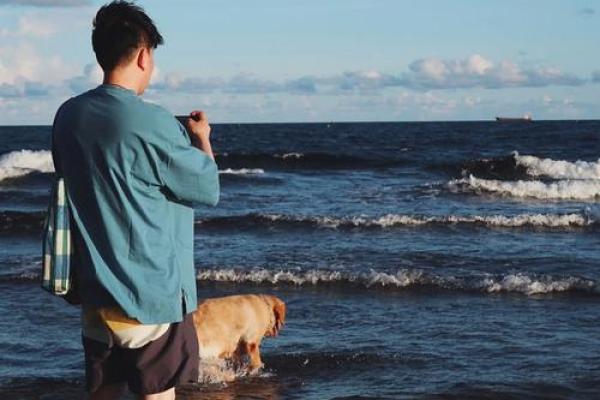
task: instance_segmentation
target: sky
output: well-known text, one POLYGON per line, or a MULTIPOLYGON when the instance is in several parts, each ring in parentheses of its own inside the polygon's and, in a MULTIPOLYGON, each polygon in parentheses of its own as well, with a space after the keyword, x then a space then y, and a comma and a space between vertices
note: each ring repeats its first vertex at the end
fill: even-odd
MULTIPOLYGON (((596 0, 251 0, 137 0, 155 22, 166 43, 155 51, 156 72, 143 98, 164 106, 175 114, 185 114, 194 109, 204 110, 212 122, 412 121, 447 120, 489 120, 497 116, 521 116, 528 113, 535 119, 600 119, 600 2, 596 0)), ((0 125, 51 124, 59 104, 102 83, 102 75, 91 46, 91 31, 94 14, 106 1, 84 0, 0 0, 0 125)))

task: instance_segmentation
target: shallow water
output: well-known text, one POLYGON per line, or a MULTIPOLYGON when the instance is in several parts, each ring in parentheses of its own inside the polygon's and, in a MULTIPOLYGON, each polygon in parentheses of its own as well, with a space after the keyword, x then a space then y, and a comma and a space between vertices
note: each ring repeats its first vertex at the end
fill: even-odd
MULTIPOLYGON (((233 383, 180 388, 180 397, 194 399, 262 398, 266 399, 397 398, 439 399, 498 398, 583 399, 600 397, 600 275, 599 270, 600 122, 557 121, 528 124, 460 123, 319 124, 218 125, 213 128, 223 191, 220 204, 215 209, 199 208, 196 214, 196 262, 199 298, 238 293, 273 293, 288 304, 288 320, 279 338, 265 340, 262 351, 266 369, 259 377, 242 378, 233 383)), ((80 398, 83 375, 78 310, 39 289, 40 230, 51 178, 48 127, 0 127, 0 304, 5 312, 0 314, 0 398, 80 398)))

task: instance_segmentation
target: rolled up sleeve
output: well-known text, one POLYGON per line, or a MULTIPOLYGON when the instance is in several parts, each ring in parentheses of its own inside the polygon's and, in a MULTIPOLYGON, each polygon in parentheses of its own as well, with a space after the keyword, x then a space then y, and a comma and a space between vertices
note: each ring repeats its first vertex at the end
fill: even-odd
POLYGON ((163 164, 160 173, 165 186, 177 199, 194 203, 199 203, 214 206, 218 203, 220 195, 220 190, 218 168, 214 160, 202 151, 188 144, 186 145, 177 143, 172 146, 167 158, 167 162, 163 164))
POLYGON ((193 146, 185 129, 174 117, 169 116, 169 120, 157 127, 157 132, 154 143, 154 151, 157 156, 156 164, 160 182, 174 199, 182 202, 197 203, 214 206, 218 203, 220 196, 220 189, 218 167, 215 161, 204 152, 193 146))

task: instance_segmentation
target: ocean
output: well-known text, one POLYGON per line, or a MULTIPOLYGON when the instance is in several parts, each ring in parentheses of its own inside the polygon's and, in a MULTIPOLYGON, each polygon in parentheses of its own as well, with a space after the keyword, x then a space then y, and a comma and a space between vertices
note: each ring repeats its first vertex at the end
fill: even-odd
MULTIPOLYGON (((594 399, 600 396, 600 121, 539 121, 527 123, 461 122, 270 124, 215 124, 212 133, 223 193, 217 208, 198 207, 195 218, 195 257, 199 298, 241 293, 265 293, 277 295, 288 304, 287 322, 278 338, 266 338, 261 347, 265 369, 257 377, 242 377, 230 384, 203 381, 178 391, 182 399, 594 399)), ((41 230, 52 174, 49 126, 0 126, 0 399, 71 399, 82 398, 83 364, 78 309, 40 289, 41 230)))

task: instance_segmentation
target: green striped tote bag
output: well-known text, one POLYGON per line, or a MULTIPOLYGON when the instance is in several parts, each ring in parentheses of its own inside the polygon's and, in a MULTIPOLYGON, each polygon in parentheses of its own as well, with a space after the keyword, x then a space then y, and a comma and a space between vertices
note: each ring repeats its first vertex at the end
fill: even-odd
POLYGON ((42 266, 42 287, 51 293, 58 296, 63 296, 67 295, 71 286, 71 261, 72 249, 70 225, 70 215, 68 205, 64 179, 61 177, 56 178, 52 188, 50 201, 44 225, 42 251, 43 255, 42 266))

